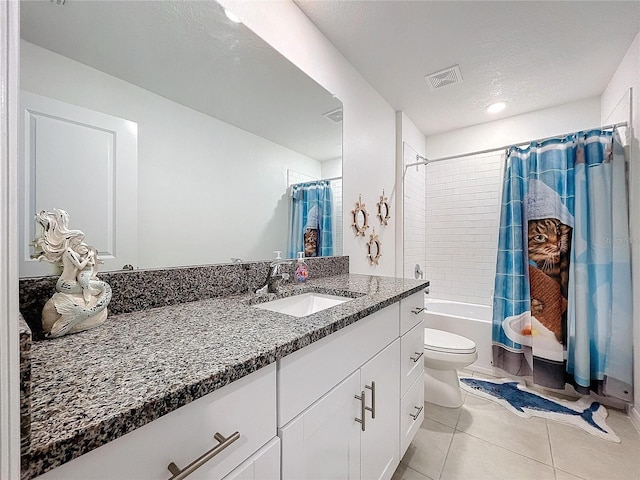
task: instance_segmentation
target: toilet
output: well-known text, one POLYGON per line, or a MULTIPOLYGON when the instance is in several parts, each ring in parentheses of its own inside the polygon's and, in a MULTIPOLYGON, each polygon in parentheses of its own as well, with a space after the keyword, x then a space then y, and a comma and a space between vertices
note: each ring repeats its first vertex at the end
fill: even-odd
POLYGON ((424 387, 425 395, 424 401, 445 407, 456 408, 462 405, 462 397, 456 370, 464 368, 473 363, 478 357, 475 343, 471 340, 460 335, 440 330, 425 328, 424 333, 424 355, 425 377, 424 387))

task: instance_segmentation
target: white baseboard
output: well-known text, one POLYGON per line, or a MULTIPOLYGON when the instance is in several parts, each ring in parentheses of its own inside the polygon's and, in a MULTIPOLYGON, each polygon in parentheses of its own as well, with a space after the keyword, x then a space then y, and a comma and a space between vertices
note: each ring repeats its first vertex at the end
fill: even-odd
POLYGON ((638 432, 639 434, 640 432, 640 413, 639 409, 632 406, 629 410, 629 417, 632 423, 638 432))

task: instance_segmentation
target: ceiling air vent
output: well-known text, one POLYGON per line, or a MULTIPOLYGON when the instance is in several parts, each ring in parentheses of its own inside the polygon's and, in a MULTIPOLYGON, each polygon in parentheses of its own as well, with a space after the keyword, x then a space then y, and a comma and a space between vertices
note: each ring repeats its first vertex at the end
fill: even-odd
POLYGON ((342 107, 339 108, 331 111, 323 114, 323 115, 334 123, 339 123, 343 121, 343 112, 342 107))
POLYGON ((427 83, 432 91, 441 88, 459 83, 463 80, 458 64, 445 69, 425 76, 427 83))

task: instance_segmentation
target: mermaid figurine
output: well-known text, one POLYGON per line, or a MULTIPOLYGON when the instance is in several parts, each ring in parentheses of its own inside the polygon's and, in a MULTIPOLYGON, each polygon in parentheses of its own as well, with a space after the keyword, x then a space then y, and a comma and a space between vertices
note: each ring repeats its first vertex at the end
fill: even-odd
POLYGON ((35 250, 34 258, 61 265, 62 272, 56 284, 56 292, 43 308, 42 321, 43 329, 48 337, 56 337, 85 330, 103 323, 107 316, 107 308, 112 296, 111 286, 97 278, 97 266, 100 262, 95 248, 83 242, 85 236, 83 231, 68 229, 69 215, 65 210, 54 209, 53 213, 42 211, 36 215, 36 220, 43 228, 42 235, 34 240, 35 250))

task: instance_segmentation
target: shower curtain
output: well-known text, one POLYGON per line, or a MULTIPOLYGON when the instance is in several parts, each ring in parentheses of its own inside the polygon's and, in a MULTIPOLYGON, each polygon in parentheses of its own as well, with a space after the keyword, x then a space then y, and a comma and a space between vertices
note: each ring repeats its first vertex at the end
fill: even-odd
POLYGON ((332 194, 330 181, 322 180, 293 185, 291 189, 291 221, 290 225, 287 258, 296 258, 298 252, 305 252, 305 257, 324 256, 333 256, 332 194))
POLYGON ((632 300, 625 151, 618 132, 594 130, 529 145, 525 148, 511 147, 508 153, 504 178, 493 313, 493 349, 494 365, 516 375, 532 375, 535 384, 562 389, 567 381, 582 393, 594 392, 632 401, 632 300))

